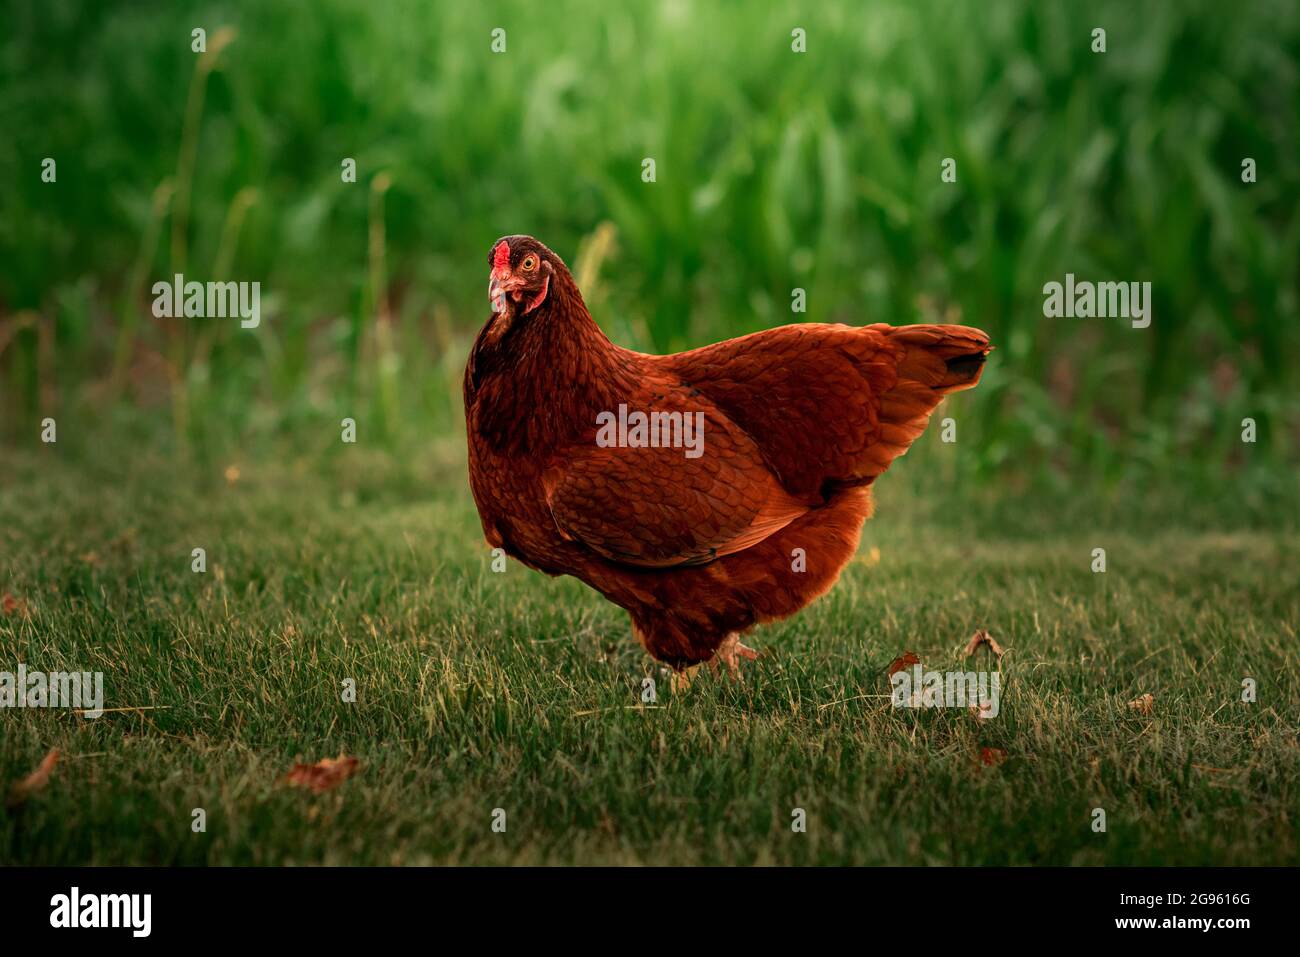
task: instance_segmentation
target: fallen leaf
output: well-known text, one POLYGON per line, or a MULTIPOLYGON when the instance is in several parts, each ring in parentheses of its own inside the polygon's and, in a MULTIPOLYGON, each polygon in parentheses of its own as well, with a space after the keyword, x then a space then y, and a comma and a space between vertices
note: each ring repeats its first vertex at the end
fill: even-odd
POLYGON ((51 774, 58 760, 60 753, 57 749, 51 749, 33 772, 12 786, 6 804, 7 808, 12 809, 22 804, 35 793, 43 789, 48 783, 51 774))
POLYGON ((921 664, 921 660, 911 651, 905 650, 904 654, 893 661, 888 670, 888 676, 892 678, 893 675, 914 665, 921 664))
POLYGON ((995 656, 999 659, 1003 656, 1004 652, 1000 646, 992 637, 987 629, 979 629, 974 634, 965 648, 965 656, 969 657, 975 654, 981 645, 987 644, 995 656))
POLYGON ((359 768, 359 760, 354 757, 341 755, 335 759, 325 758, 315 764, 296 764, 285 778, 285 782, 290 785, 310 788, 315 794, 332 789, 357 772, 359 768))
POLYGON ((979 759, 981 764, 985 766, 997 766, 1007 760, 1008 754, 1006 750, 998 748, 982 747, 979 753, 979 759))
POLYGON ((1150 714, 1153 709, 1154 699, 1152 694, 1147 693, 1127 703, 1127 707, 1142 714, 1150 714))

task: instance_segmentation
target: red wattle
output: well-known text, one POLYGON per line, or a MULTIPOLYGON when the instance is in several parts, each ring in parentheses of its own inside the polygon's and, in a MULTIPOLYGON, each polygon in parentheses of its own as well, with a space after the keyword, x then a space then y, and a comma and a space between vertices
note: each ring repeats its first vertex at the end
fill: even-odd
POLYGON ((530 301, 524 312, 526 314, 539 306, 547 296, 549 289, 549 275, 544 280, 543 286, 535 298, 530 301))

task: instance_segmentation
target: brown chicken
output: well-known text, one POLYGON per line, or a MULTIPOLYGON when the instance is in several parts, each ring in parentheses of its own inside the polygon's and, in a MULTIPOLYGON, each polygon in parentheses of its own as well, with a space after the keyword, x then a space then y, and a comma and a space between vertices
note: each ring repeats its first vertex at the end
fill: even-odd
POLYGON ((871 512, 870 484, 919 436, 943 395, 976 385, 991 345, 984 331, 959 325, 789 325, 669 356, 645 355, 614 345, 594 322, 568 269, 555 253, 530 236, 499 239, 489 254, 492 315, 476 339, 464 375, 470 482, 487 541, 528 566, 553 575, 574 575, 629 612, 635 636, 652 656, 680 671, 705 660, 724 664, 734 675, 739 659, 756 656, 738 637, 753 625, 791 615, 828 590, 856 551, 862 525, 871 512))

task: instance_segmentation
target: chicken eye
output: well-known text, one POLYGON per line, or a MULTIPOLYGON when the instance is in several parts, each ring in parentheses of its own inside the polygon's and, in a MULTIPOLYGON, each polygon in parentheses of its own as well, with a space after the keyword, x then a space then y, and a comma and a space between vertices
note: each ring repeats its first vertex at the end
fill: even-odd
POLYGON ((531 271, 535 269, 537 265, 536 257, 532 255, 528 255, 522 262, 522 268, 526 271, 531 271))

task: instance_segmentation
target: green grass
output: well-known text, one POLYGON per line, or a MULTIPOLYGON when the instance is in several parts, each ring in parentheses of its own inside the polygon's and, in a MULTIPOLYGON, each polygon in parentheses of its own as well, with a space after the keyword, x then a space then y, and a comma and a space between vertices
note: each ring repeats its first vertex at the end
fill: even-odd
POLYGON ((0 616, 0 668, 103 670, 108 707, 153 706, 88 721, 57 711, 0 712, 0 784, 25 776, 52 746, 65 753, 49 787, 17 811, 0 811, 0 862, 52 864, 510 863, 1287 864, 1300 851, 1297 636, 1300 619, 1300 539, 1292 521, 1204 522, 1201 531, 1026 498, 968 497, 938 477, 931 449, 920 448, 878 484, 878 517, 868 525, 860 555, 831 594, 795 618, 753 635, 765 655, 738 684, 704 678, 677 696, 631 638, 624 614, 572 579, 548 579, 514 564, 495 575, 463 482, 461 441, 447 436, 405 463, 356 447, 337 457, 245 460, 233 485, 222 470, 151 455, 115 456, 108 442, 82 462, 61 446, 8 456, 0 496, 0 588, 25 600, 30 615, 0 616), (892 712, 884 669, 907 648, 942 671, 956 666, 974 628, 989 627, 1006 649, 1002 715, 982 724, 962 712, 892 712), (277 783, 293 763, 347 752, 362 759, 360 775, 319 797, 277 783), (660 708, 637 708, 642 677, 659 680, 660 708), (980 766, 980 747, 1005 749, 1004 765, 980 766), (1090 550, 1107 548, 1108 573, 1090 573, 1090 550), (190 549, 207 548, 208 573, 190 572, 190 549), (1156 698, 1150 717, 1124 706, 1145 692, 1156 698), (807 809, 808 833, 790 832, 793 807, 807 809), (208 811, 207 833, 190 832, 192 808, 208 811), (1258 680, 1258 702, 1240 701, 1244 676, 1258 680), (1092 808, 1107 810, 1108 833, 1090 830, 1092 808), (495 807, 507 809, 507 833, 489 829, 495 807), (340 701, 343 679, 357 680, 358 702, 340 701))

